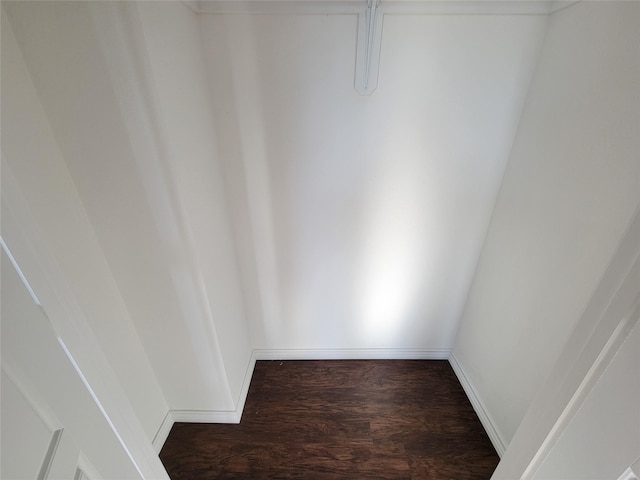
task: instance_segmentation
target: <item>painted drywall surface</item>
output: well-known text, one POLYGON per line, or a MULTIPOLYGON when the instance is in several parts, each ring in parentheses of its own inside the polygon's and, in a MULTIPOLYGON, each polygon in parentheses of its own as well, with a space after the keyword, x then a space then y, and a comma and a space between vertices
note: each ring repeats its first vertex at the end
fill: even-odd
MULTIPOLYGON (((2 251, 2 290, 1 294, 2 332, 2 362, 11 366, 12 371, 31 386, 37 396, 29 400, 43 404, 56 418, 46 420, 58 422, 56 429, 64 427, 63 435, 71 436, 77 445, 82 445, 82 449, 104 479, 137 479, 141 477, 80 378, 64 351, 44 312, 33 300, 6 255, 2 251)), ((75 470, 72 464, 67 472, 66 478, 70 478, 75 470)), ((5 451, 3 447, 3 464, 5 451)))
POLYGON ((357 95, 353 83, 357 22, 356 15, 203 15, 201 19, 221 148, 226 166, 233 216, 251 220, 238 228, 253 244, 238 243, 242 257, 255 259, 256 284, 249 290, 248 304, 261 306, 262 317, 251 316, 254 348, 298 349, 391 348, 450 348, 468 289, 546 25, 545 16, 385 16, 378 88, 370 98, 357 95), (246 191, 244 200, 236 191, 246 191))
POLYGON ((108 267, 68 172, 43 110, 8 21, 17 5, 5 3, 3 7, 2 50, 2 143, 3 163, 11 168, 38 224, 42 237, 49 245, 58 262, 63 266, 66 277, 108 359, 138 416, 149 439, 153 437, 168 408, 108 267))
POLYGON ((209 89, 197 16, 181 2, 149 2, 137 4, 146 43, 156 94, 163 125, 163 133, 171 159, 170 163, 176 189, 183 205, 183 213, 188 226, 197 264, 202 276, 204 291, 211 310, 211 319, 215 324, 230 390, 234 401, 238 399, 251 353, 250 337, 243 302, 236 251, 226 201, 209 89))
POLYGON ((563 478, 569 479, 618 478, 640 455, 640 375, 637 370, 640 363, 640 326, 636 325, 584 402, 580 409, 557 442, 533 478, 538 480, 563 478))
POLYGON ((638 204, 640 96, 637 86, 640 81, 638 16, 640 5, 635 2, 581 2, 552 15, 545 44, 521 122, 454 347, 455 354, 506 442, 510 441, 534 395, 556 360, 607 265, 638 204))

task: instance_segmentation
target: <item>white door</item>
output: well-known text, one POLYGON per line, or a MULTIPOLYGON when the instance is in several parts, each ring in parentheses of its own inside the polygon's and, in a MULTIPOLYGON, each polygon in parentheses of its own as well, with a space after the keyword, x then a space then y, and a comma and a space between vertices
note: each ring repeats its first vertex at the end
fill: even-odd
POLYGON ((38 413, 22 391, 6 373, 3 366, 0 379, 1 387, 1 396, 0 400, 2 461, 0 469, 0 477, 4 479, 21 480, 42 478, 50 463, 45 461, 50 450, 55 448, 59 434, 38 413))
POLYGON ((1 480, 71 480, 97 480, 101 478, 136 479, 140 477, 85 383, 61 340, 53 329, 45 313, 9 258, 3 250, 1 261, 1 372, 0 473, 1 480))

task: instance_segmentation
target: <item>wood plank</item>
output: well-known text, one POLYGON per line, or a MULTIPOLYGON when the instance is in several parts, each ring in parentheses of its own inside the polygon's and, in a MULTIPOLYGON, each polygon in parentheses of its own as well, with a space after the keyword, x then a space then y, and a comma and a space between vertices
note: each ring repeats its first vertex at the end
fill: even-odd
POLYGON ((448 362, 428 360, 329 360, 325 361, 257 361, 241 424, 237 425, 176 423, 159 455, 173 480, 224 479, 246 478, 315 479, 457 479, 489 479, 499 459, 448 362))

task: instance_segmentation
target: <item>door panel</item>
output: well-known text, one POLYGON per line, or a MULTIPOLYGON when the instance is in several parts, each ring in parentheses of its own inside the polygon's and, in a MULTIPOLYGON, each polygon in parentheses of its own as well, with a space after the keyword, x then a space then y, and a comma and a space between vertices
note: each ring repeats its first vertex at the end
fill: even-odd
POLYGON ((88 385, 72 362, 71 353, 63 348, 63 341, 54 330, 47 316, 28 289, 7 255, 3 250, 1 262, 2 287, 0 300, 2 320, 1 329, 1 350, 3 370, 11 372, 15 384, 27 384, 29 401, 20 398, 10 385, 7 392, 9 403, 4 405, 5 392, 3 390, 2 447, 2 480, 21 480, 25 478, 40 480, 71 480, 76 474, 80 457, 93 466, 91 480, 102 478, 125 479, 138 479, 140 475, 112 429, 101 409, 92 396, 88 385), (57 448, 46 455, 53 433, 59 429, 63 429, 57 448), (38 424, 38 411, 48 413, 54 420, 40 418, 38 424), (16 416, 7 424, 6 419, 16 416), (25 431, 20 430, 24 421, 25 431), (49 463, 43 468, 45 459, 49 463))
POLYGON ((3 370, 0 379, 1 384, 0 411, 2 421, 1 429, 2 460, 0 470, 0 478, 10 480, 31 480, 36 479, 40 471, 52 438, 53 433, 8 375, 3 370))

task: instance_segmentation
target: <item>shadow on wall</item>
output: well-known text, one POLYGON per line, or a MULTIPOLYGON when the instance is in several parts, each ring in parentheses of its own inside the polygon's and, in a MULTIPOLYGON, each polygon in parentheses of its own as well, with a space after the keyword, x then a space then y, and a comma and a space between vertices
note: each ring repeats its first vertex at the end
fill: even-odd
POLYGON ((201 15, 201 21, 213 94, 214 112, 242 270, 254 348, 450 348, 499 183, 546 21, 543 17, 403 17, 385 21, 380 84, 373 96, 359 96, 353 80, 358 15, 244 15, 201 15), (470 122, 478 127, 459 138, 461 129, 468 129, 470 122), (460 40, 458 32, 469 32, 470 39, 460 40), (501 47, 507 38, 513 40, 508 48, 501 47), (478 71, 478 57, 487 65, 478 71))
POLYGON ((265 130, 266 123, 263 108, 257 46, 254 33, 254 17, 250 15, 233 17, 237 22, 230 26, 228 16, 205 16, 200 18, 206 54, 215 59, 209 62, 209 71, 212 87, 213 116, 219 141, 218 145, 224 173, 240 267, 248 316, 252 320, 251 333, 254 346, 257 338, 266 339, 267 343, 274 342, 283 331, 281 323, 283 318, 280 299, 279 276, 275 252, 271 194, 267 157, 268 153, 265 130))

